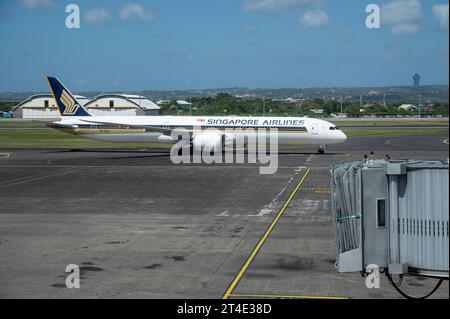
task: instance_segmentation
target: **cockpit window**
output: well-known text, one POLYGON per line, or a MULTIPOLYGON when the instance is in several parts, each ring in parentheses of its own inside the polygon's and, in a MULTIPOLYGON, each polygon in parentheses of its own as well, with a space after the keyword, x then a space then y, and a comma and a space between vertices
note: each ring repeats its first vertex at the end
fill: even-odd
POLYGON ((331 127, 328 129, 332 130, 335 130, 335 127, 331 127))
POLYGON ((335 130, 340 130, 340 128, 336 126, 335 125, 335 130))

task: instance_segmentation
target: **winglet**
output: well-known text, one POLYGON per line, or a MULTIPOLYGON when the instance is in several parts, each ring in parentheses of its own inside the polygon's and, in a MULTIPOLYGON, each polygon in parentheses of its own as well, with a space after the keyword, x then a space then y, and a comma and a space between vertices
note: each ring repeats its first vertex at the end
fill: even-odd
POLYGON ((49 86, 57 105, 57 107, 62 117, 63 116, 92 116, 87 111, 76 99, 72 94, 57 78, 48 76, 46 78, 48 82, 49 86))

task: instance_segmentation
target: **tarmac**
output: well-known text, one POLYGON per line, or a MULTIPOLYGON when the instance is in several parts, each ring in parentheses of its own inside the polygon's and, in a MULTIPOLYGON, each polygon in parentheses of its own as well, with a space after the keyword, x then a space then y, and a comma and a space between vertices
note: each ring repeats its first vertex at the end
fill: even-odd
MULTIPOLYGON (((389 284, 383 275, 380 289, 368 289, 359 273, 344 274, 335 272, 335 249, 333 225, 330 210, 330 165, 357 160, 373 150, 379 159, 388 154, 394 159, 447 160, 449 152, 447 134, 351 137, 345 143, 328 147, 326 155, 318 155, 315 148, 284 148, 280 151, 278 171, 272 175, 259 175, 260 164, 253 162, 246 164, 173 164, 167 152, 55 150, 0 150, 0 298, 290 298, 295 299, 402 298, 389 284), (80 266, 81 282, 79 289, 66 289, 66 267, 69 263, 80 266)), ((406 276, 402 288, 408 293, 418 296, 427 294, 437 284, 435 279, 406 276)), ((449 286, 446 280, 433 297, 449 299, 449 286)))

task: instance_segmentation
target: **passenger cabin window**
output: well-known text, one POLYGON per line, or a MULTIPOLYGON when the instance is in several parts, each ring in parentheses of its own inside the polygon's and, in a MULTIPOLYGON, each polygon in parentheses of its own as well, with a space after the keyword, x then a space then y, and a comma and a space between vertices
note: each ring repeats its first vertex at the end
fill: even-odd
POLYGON ((49 101, 48 100, 44 100, 44 107, 47 108, 49 107, 49 101))
POLYGON ((114 102, 115 101, 111 100, 109 102, 109 107, 112 108, 114 107, 114 102))

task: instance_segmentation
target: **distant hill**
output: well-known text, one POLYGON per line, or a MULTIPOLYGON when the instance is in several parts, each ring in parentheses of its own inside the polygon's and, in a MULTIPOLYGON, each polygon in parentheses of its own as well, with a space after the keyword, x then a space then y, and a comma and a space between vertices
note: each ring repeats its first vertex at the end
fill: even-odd
MULTIPOLYGON (((342 96, 345 101, 358 101, 362 98, 364 103, 382 102, 385 95, 386 104, 405 103, 409 103, 416 104, 420 94, 422 103, 431 102, 448 102, 449 98, 449 85, 429 85, 420 87, 406 86, 381 87, 327 88, 296 88, 266 89, 229 88, 187 90, 174 90, 162 91, 150 90, 123 92, 119 92, 115 91, 115 93, 126 93, 142 95, 152 100, 156 101, 162 99, 172 100, 175 99, 186 99, 190 97, 203 97, 214 96, 220 93, 228 93, 238 97, 250 99, 264 97, 268 99, 272 98, 275 99, 290 98, 310 100, 316 99, 331 100, 339 101, 342 96)), ((43 92, 0 92, 0 102, 19 102, 34 94, 43 92)), ((76 93, 91 98, 97 95, 111 92, 89 91, 91 92, 74 92, 76 93)))

